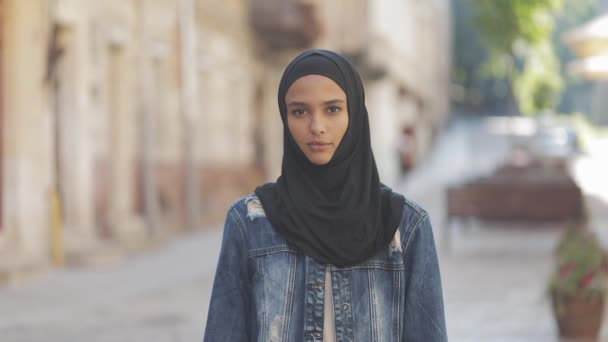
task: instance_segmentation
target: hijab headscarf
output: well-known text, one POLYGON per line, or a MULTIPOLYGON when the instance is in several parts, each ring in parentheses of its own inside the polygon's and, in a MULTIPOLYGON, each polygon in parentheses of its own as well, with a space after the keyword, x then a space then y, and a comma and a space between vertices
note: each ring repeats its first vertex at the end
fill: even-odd
POLYGON ((344 57, 334 52, 325 50, 309 50, 296 57, 287 67, 280 82, 278 94, 278 103, 284 130, 284 149, 281 174, 276 183, 268 183, 257 188, 256 192, 271 224, 290 244, 305 254, 320 262, 343 266, 353 265, 366 260, 388 245, 398 228, 404 206, 404 197, 381 184, 372 151, 368 115, 365 104, 363 84, 353 65, 344 57), (291 85, 298 79, 307 75, 320 75, 332 79, 346 93, 349 118, 348 128, 330 161, 323 165, 314 165, 299 148, 289 130, 287 123, 286 94, 291 85))

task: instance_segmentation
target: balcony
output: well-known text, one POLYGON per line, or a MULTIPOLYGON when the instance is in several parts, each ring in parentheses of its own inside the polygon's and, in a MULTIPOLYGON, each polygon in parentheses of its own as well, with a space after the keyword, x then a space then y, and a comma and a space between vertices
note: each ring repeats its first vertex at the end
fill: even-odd
POLYGON ((295 0, 250 0, 250 22, 259 40, 268 48, 274 49, 305 48, 310 47, 321 34, 321 22, 318 16, 316 7, 313 1, 295 0))

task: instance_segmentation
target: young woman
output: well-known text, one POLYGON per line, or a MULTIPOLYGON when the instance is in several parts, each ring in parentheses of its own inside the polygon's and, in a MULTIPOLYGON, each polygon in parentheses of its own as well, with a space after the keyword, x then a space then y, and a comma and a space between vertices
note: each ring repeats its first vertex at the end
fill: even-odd
POLYGON ((228 211, 211 299, 204 340, 208 342, 221 341, 401 341, 430 342, 447 340, 439 268, 430 221, 427 213, 417 205, 380 183, 371 147, 369 123, 361 79, 351 63, 341 55, 325 50, 310 50, 295 58, 285 70, 278 91, 279 108, 284 127, 284 150, 281 175, 276 182, 257 187, 255 193, 235 202, 228 211))

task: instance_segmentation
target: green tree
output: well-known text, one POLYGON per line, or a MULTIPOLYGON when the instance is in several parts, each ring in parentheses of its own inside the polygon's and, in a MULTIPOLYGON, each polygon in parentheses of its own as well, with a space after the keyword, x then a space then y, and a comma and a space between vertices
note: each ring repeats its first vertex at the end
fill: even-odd
POLYGON ((480 29, 483 40, 493 53, 497 55, 507 55, 516 56, 516 43, 521 42, 529 45, 533 45, 547 41, 551 37, 554 27, 554 14, 562 9, 564 0, 471 0, 476 12, 475 22, 480 29))
POLYGON ((563 89, 563 81, 560 72, 560 64, 558 59, 554 52, 550 42, 545 42, 544 44, 540 44, 529 54, 523 69, 518 75, 514 82, 514 91, 518 99, 519 107, 523 113, 543 113, 554 109, 559 101, 559 96, 563 89))
POLYGON ((488 58, 484 69, 490 76, 506 79, 509 85, 510 97, 517 105, 517 109, 525 113, 530 114, 545 110, 555 105, 559 98, 559 93, 562 88, 562 82, 560 74, 560 63, 554 52, 552 41, 556 16, 563 8, 563 0, 470 0, 475 12, 474 21, 479 30, 482 40, 488 51, 488 58))
POLYGON ((453 61, 452 76, 454 109, 468 112, 487 113, 515 112, 519 109, 525 113, 535 113, 555 107, 562 112, 587 111, 590 83, 567 73, 565 67, 574 57, 571 49, 562 42, 563 34, 591 19, 597 12, 597 0, 588 0, 544 2, 505 0, 451 0, 453 19, 453 61))
POLYGON ((451 4, 453 17, 453 52, 452 61, 453 103, 462 110, 476 112, 499 111, 506 98, 507 88, 505 80, 501 77, 496 77, 484 71, 480 66, 486 63, 488 59, 488 51, 481 39, 480 31, 473 21, 475 13, 469 0, 452 0, 451 4))

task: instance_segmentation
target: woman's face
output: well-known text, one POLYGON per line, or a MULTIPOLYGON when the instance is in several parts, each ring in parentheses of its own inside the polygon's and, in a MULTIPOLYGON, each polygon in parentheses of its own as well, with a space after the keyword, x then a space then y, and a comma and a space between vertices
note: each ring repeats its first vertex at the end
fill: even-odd
POLYGON ((347 130, 349 122, 349 115, 347 107, 347 97, 343 90, 332 79, 319 75, 307 75, 296 80, 287 91, 285 98, 287 109, 287 123, 292 136, 300 149, 313 164, 320 165, 328 163, 332 158, 344 135, 347 130))

